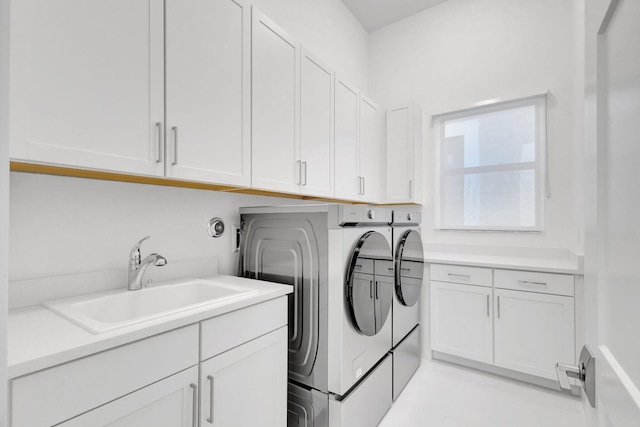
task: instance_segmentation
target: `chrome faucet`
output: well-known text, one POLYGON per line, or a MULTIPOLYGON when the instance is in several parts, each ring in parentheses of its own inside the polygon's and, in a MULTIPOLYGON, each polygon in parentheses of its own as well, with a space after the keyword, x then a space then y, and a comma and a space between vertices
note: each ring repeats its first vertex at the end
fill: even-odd
POLYGON ((130 253, 128 277, 128 290, 140 290, 142 287, 142 278, 147 268, 152 264, 159 267, 167 264, 167 260, 162 256, 156 253, 151 254, 142 260, 141 259, 140 247, 143 241, 147 240, 151 236, 146 236, 136 243, 130 253))

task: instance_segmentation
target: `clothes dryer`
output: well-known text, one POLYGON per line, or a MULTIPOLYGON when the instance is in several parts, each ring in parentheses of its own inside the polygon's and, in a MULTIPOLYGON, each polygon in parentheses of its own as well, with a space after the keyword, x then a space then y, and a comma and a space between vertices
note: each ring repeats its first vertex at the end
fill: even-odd
POLYGON ((421 213, 398 210, 393 210, 392 228, 394 255, 394 265, 395 279, 392 320, 393 326, 392 336, 393 346, 392 354, 393 358, 393 399, 395 400, 418 368, 421 360, 421 301, 424 270, 424 259, 422 239, 420 231, 421 213))
POLYGON ((240 276, 293 285, 294 290, 289 299, 289 425, 325 427, 368 426, 377 424, 392 403, 392 361, 388 353, 392 346, 392 325, 391 316, 395 283, 392 251, 391 210, 358 205, 335 205, 331 204, 245 208, 241 209, 241 237, 240 276))

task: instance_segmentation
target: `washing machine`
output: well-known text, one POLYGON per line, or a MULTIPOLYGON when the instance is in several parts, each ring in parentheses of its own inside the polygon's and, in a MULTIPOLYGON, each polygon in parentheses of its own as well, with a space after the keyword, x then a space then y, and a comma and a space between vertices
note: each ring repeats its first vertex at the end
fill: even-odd
POLYGON ((395 284, 392 311, 392 338, 393 348, 392 352, 393 372, 393 401, 397 398, 420 365, 421 359, 421 300, 424 270, 424 255, 420 229, 421 213, 399 210, 393 210, 391 223, 393 240, 395 284))
POLYGON ((392 244, 391 210, 360 205, 309 205, 241 208, 241 249, 239 274, 246 277, 292 285, 295 291, 289 295, 288 314, 289 343, 288 362, 288 422, 290 426, 368 427, 377 425, 391 405, 393 380, 391 351, 392 345, 392 309, 395 284, 392 244))

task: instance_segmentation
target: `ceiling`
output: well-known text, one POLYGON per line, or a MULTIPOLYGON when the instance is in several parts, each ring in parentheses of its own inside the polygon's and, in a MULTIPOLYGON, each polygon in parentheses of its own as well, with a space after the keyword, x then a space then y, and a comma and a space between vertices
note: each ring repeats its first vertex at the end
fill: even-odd
POLYGON ((347 7, 360 22, 366 30, 370 32, 434 6, 447 0, 342 0, 347 7))

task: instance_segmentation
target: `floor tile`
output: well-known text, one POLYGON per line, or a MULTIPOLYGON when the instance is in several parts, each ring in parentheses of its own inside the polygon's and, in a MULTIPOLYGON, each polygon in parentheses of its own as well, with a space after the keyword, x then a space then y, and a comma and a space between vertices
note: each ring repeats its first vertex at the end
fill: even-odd
POLYGON ((378 427, 416 426, 451 427, 584 427, 586 423, 582 400, 553 391, 443 362, 423 360, 422 365, 382 421, 378 427))

